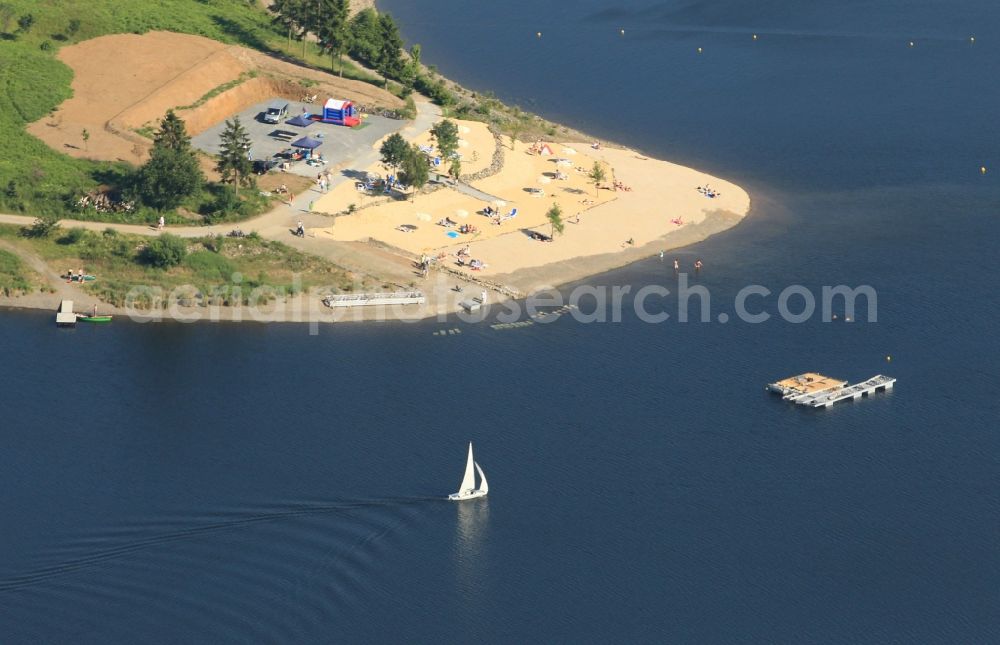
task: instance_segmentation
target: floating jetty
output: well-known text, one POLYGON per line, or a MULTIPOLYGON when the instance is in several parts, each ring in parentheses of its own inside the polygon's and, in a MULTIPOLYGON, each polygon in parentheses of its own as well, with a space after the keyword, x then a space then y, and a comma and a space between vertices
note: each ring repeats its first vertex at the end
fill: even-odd
POLYGON ((402 292, 331 295, 322 300, 323 304, 331 308, 380 305, 399 305, 422 304, 426 302, 424 294, 419 291, 406 291, 402 292))
POLYGON ((62 327, 71 327, 76 325, 77 317, 73 310, 74 304, 72 300, 62 300, 59 308, 56 314, 56 325, 62 327))
POLYGON ((816 373, 806 373, 769 384, 766 389, 781 395, 783 400, 792 402, 796 404, 814 408, 828 407, 840 401, 857 399, 880 390, 890 390, 897 379, 883 375, 876 375, 862 382, 853 384, 816 373))

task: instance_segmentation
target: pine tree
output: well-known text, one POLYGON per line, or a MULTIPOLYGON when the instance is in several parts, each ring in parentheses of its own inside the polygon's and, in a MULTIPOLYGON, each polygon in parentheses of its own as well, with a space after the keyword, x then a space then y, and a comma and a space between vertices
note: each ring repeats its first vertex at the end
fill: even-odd
POLYGON ((144 203, 160 210, 174 209, 187 197, 199 190, 204 182, 204 177, 194 152, 191 148, 184 121, 170 110, 161 122, 159 130, 155 133, 150 158, 139 172, 139 193, 144 203))
POLYGON ((350 37, 349 24, 349 0, 320 0, 320 7, 317 14, 318 18, 315 28, 322 49, 331 55, 331 67, 334 67, 339 59, 339 75, 343 76, 344 61, 343 56, 348 47, 350 37))
POLYGON ((164 148, 179 151, 186 151, 190 150, 190 138, 187 133, 184 121, 171 109, 167 111, 165 117, 161 120, 160 128, 154 135, 154 146, 160 146, 164 148))
POLYGON ((402 49, 403 43, 397 24, 387 12, 378 15, 379 22, 380 42, 377 55, 376 66, 378 72, 383 75, 385 88, 388 86, 388 79, 398 77, 402 67, 402 49))
POLYGON ((249 157, 250 145, 250 138, 237 116, 231 121, 227 120, 220 141, 220 149, 219 158, 216 168, 222 177, 223 183, 231 183, 236 189, 238 195, 239 186, 249 186, 253 184, 252 163, 249 157))

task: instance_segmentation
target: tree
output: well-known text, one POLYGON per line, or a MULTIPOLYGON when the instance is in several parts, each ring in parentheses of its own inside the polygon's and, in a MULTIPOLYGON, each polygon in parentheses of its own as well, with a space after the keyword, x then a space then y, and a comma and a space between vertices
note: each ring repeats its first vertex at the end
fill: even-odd
POLYGON ((184 199, 199 190, 205 181, 197 159, 191 148, 184 122, 171 109, 161 121, 159 130, 154 134, 154 142, 149 159, 139 173, 139 192, 143 202, 159 210, 168 210, 176 208, 184 199))
POLYGON ((143 260, 154 267, 167 268, 180 264, 184 259, 187 253, 187 244, 182 238, 168 233, 164 233, 150 241, 141 254, 143 260))
POLYGON ((458 181, 461 175, 462 168, 460 159, 456 158, 452 160, 452 161, 449 167, 448 174, 456 181, 458 181))
POLYGON ((446 119, 437 123, 430 131, 430 132, 443 159, 450 159, 457 152, 458 146, 458 128, 453 121, 446 119))
POLYGON ((387 165, 393 167, 394 171, 400 166, 406 157, 409 151, 409 146, 399 133, 394 133, 385 140, 380 148, 381 162, 387 165))
POLYGON ((154 147, 158 146, 164 148, 181 152, 190 151, 190 138, 187 133, 185 122, 170 108, 160 123, 160 128, 154 135, 154 147))
POLYGON ((402 49, 403 43, 398 26, 388 13, 378 14, 379 28, 379 42, 376 63, 376 69, 384 77, 384 86, 388 87, 388 79, 398 77, 402 67, 402 49))
POLYGON ((192 154, 154 146, 150 158, 140 171, 139 182, 139 192, 143 202, 159 210, 171 210, 180 205, 184 199, 197 191, 203 184, 204 178, 197 160, 192 154))
POLYGON ((69 22, 66 29, 66 35, 70 38, 77 34, 81 26, 81 21, 76 18, 72 18, 69 22))
POLYGON ((403 160, 401 166, 401 173, 405 183, 409 184, 413 189, 413 195, 427 183, 429 179, 429 169, 426 157, 416 144, 408 147, 408 151, 403 160))
POLYGON ((237 116, 232 121, 227 120, 221 138, 219 158, 216 168, 222 177, 223 183, 231 183, 236 188, 237 194, 240 186, 249 186, 253 184, 252 163, 249 158, 250 138, 237 116))
POLYGON ((90 134, 88 130, 84 128, 81 133, 81 135, 85 145, 85 149, 89 150, 89 146, 88 141, 89 143, 90 134))
POLYGON ((551 230, 551 237, 555 237, 556 234, 562 234, 564 229, 564 223, 562 219, 562 213, 561 209, 557 203, 553 203, 553 206, 547 211, 546 216, 550 224, 551 230))
POLYGON ((600 161, 595 161, 593 166, 588 176, 595 185, 595 194, 599 194, 600 183, 606 180, 606 174, 600 161))
POLYGON ((300 21, 303 14, 303 0, 275 0, 268 7, 273 14, 272 23, 287 30, 288 46, 290 50, 293 35, 297 35, 302 28, 300 21))
POLYGON ((31 29, 35 22, 35 17, 29 13, 22 16, 18 19, 18 33, 28 33, 31 29))
POLYGON ((59 229, 58 219, 50 216, 43 216, 35 219, 32 225, 20 228, 20 236, 30 238, 48 238, 59 229))
POLYGON ((319 10, 317 14, 316 32, 321 48, 331 56, 331 69, 339 59, 339 76, 343 76, 344 61, 343 56, 347 49, 350 37, 349 26, 349 0, 320 0, 319 10))
POLYGON ((403 86, 403 93, 404 97, 412 93, 415 87, 418 78, 420 74, 421 45, 415 44, 410 48, 408 60, 402 66, 400 72, 400 81, 403 86))
POLYGON ((355 15, 350 22, 350 31, 352 36, 349 46, 349 54, 354 58, 371 67, 375 67, 378 56, 381 32, 378 14, 373 8, 366 8, 355 15))

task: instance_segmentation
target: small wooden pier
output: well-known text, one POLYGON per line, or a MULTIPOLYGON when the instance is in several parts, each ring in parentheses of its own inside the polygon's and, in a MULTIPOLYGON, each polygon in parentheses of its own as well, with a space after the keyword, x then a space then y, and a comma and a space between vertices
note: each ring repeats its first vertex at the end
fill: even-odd
POLYGON ((384 305, 401 305, 424 304, 427 300, 421 291, 405 291, 399 292, 332 295, 322 299, 323 304, 331 308, 384 305))
POLYGON ((897 379, 883 375, 876 375, 864 381, 851 385, 844 381, 831 378, 815 373, 807 373, 769 384, 767 389, 782 395, 782 399, 796 404, 814 408, 829 407, 840 401, 858 399, 880 390, 890 390, 897 379))
POLYGON ((62 327, 72 327, 76 325, 77 321, 77 315, 73 312, 74 303, 70 300, 62 300, 56 314, 56 325, 62 327))

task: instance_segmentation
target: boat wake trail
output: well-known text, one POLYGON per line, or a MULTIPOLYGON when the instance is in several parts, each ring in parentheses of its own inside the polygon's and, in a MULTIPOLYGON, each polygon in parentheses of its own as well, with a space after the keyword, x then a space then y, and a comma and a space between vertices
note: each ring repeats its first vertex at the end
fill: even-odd
POLYGON ((107 638, 139 638, 151 629, 187 629, 189 633, 257 641, 288 641, 298 634, 305 638, 318 625, 328 625, 339 614, 364 606, 364 599, 381 578, 381 563, 394 552, 399 536, 414 532, 421 519, 428 517, 427 503, 440 497, 412 497, 281 503, 208 512, 180 512, 75 535, 31 556, 42 566, 0 579, 0 624, 8 611, 26 631, 17 635, 28 640, 60 640, 72 637, 71 626, 95 622, 95 616, 136 616, 136 624, 112 620, 100 622, 107 638))

